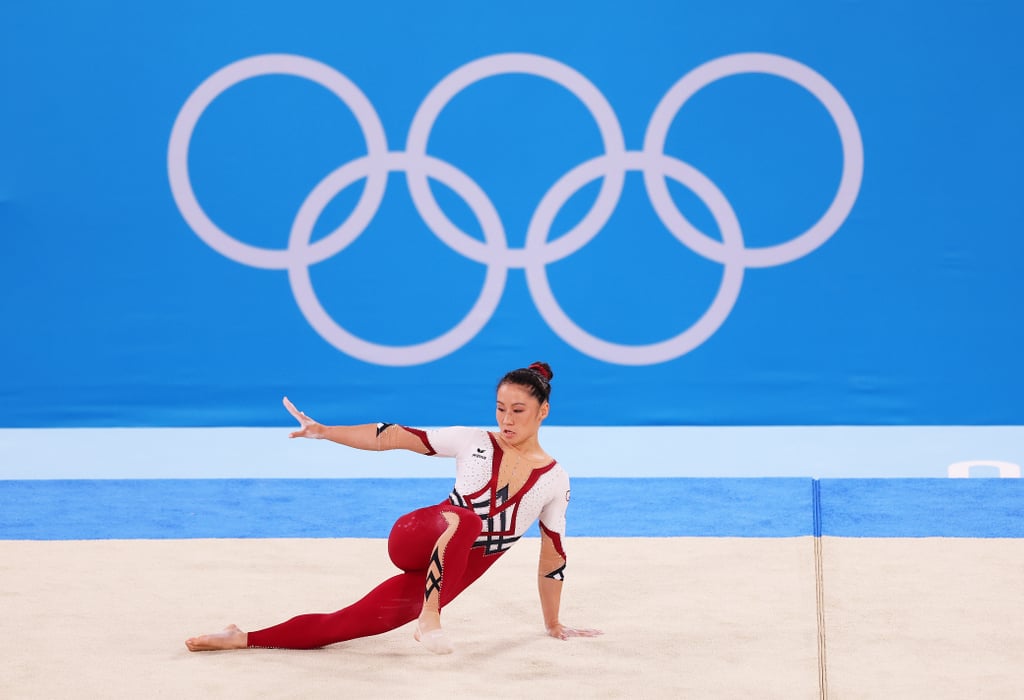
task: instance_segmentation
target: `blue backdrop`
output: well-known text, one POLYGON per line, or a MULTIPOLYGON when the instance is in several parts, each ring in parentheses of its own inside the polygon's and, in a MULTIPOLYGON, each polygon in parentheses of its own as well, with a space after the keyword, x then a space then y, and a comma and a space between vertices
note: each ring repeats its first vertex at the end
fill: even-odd
POLYGON ((494 381, 506 370, 542 358, 556 369, 552 423, 570 425, 717 424, 1022 424, 1021 230, 1021 11, 1017 2, 721 2, 325 3, 131 3, 113 0, 52 10, 44 3, 7 3, 0 19, 0 232, 4 245, 0 260, 0 427, 284 425, 283 393, 310 413, 335 422, 389 420, 424 425, 488 422, 494 381))

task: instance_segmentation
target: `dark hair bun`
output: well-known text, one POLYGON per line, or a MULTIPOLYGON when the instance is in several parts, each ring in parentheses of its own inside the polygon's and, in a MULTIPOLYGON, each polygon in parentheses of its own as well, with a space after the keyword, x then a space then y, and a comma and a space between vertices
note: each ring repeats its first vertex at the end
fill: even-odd
POLYGON ((547 363, 535 362, 528 367, 515 369, 505 374, 497 384, 497 389, 500 390, 503 385, 508 384, 516 385, 528 388, 530 394, 542 404, 549 400, 551 389, 550 381, 553 377, 553 372, 547 363))
POLYGON ((553 378, 553 371, 548 363, 540 362, 534 362, 529 365, 528 369, 542 376, 545 380, 550 382, 553 378))

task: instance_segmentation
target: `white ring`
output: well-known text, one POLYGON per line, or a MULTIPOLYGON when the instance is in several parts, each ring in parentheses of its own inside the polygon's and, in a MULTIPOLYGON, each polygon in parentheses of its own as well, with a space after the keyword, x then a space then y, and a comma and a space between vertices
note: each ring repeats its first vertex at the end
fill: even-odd
MULTIPOLYGON (((217 97, 236 84, 255 77, 279 74, 305 78, 328 89, 350 108, 362 130, 370 159, 378 158, 387 152, 386 137, 381 123, 372 105, 359 88, 341 73, 324 64, 305 57, 285 54, 267 54, 237 61, 217 71, 203 82, 187 99, 173 125, 168 150, 168 172, 172 194, 180 212, 194 232, 211 247, 226 257, 240 263, 263 269, 287 269, 290 263, 290 250, 271 249, 250 245, 228 235, 211 220, 199 204, 192 187, 188 166, 189 147, 194 129, 205 110, 217 97)), ((383 198, 386 185, 386 171, 374 167, 368 174, 368 181, 352 214, 339 228, 314 245, 318 252, 331 250, 330 237, 350 235, 350 230, 359 222, 372 217, 383 198)))
MULTIPOLYGON (((433 361, 456 351, 472 339, 490 319, 502 297, 508 270, 499 264, 488 265, 483 288, 479 297, 467 315, 452 329, 429 341, 406 346, 389 346, 364 340, 348 332, 326 312, 313 289, 308 263, 301 251, 307 249, 316 222, 324 209, 337 194, 370 172, 369 157, 364 157, 351 162, 333 172, 316 186, 301 206, 294 222, 289 240, 289 250, 297 251, 288 270, 291 287, 300 309, 313 328, 334 347, 365 362, 391 366, 407 366, 433 361)), ((450 165, 433 158, 417 158, 415 164, 431 177, 441 182, 464 198, 476 216, 488 241, 502 241, 504 237, 499 216, 475 182, 450 165)), ((410 158, 402 153, 389 153, 384 161, 389 170, 400 171, 408 167, 410 158)), ((352 236, 344 240, 338 252, 356 237, 352 236)))
MULTIPOLYGON (((567 89, 585 105, 596 121, 606 153, 613 156, 624 152, 624 138, 616 115, 604 96, 585 76, 560 62, 539 55, 510 53, 490 56, 473 61, 452 72, 438 83, 426 97, 414 116, 408 135, 406 150, 413 157, 425 155, 430 134, 440 113, 457 94, 469 86, 484 79, 507 74, 527 74, 547 79, 567 89)), ((428 226, 443 242, 466 257, 484 264, 499 263, 511 268, 523 268, 537 251, 514 250, 504 246, 500 250, 484 244, 460 230, 442 211, 431 191, 426 177, 420 172, 408 171, 408 179, 410 192, 419 213, 428 226)), ((624 172, 610 172, 603 182, 595 203, 581 222, 562 238, 593 237, 607 221, 615 207, 624 186, 624 172)))
MULTIPOLYGON (((566 342, 587 355, 607 362, 624 365, 646 365, 664 362, 685 354, 700 345, 716 332, 728 316, 739 295, 744 271, 738 254, 725 256, 723 277, 711 306, 693 325, 670 339, 646 345, 624 345, 603 340, 582 329, 566 315, 555 298, 548 282, 545 263, 537 262, 527 267, 527 281, 535 304, 549 326, 566 342)), ((718 225, 726 248, 731 251, 743 251, 743 241, 739 222, 725 197, 711 181, 691 166, 668 156, 661 156, 660 171, 688 187, 704 201, 718 225)), ((528 248, 533 239, 544 240, 559 210, 570 197, 583 186, 604 174, 607 168, 616 169, 621 164, 599 159, 593 159, 571 171, 547 193, 530 225, 528 236, 528 248)), ((646 171, 651 166, 649 154, 633 152, 627 160, 628 169, 646 171)))
MULTIPOLYGON (((840 183, 832 203, 819 220, 806 231, 785 243, 758 248, 747 248, 742 255, 746 267, 768 267, 781 265, 807 255, 825 242, 838 230, 849 214, 858 195, 863 173, 863 146, 859 128, 850 108, 840 93, 821 75, 799 62, 775 54, 745 53, 731 55, 710 61, 694 69, 674 84, 657 106, 649 124, 644 142, 644 151, 653 154, 663 154, 668 130, 684 103, 699 90, 720 79, 745 73, 764 73, 787 79, 806 89, 822 103, 836 124, 842 145, 843 167, 840 183)), ((703 256, 723 263, 723 244, 699 231, 681 213, 672 200, 663 177, 652 171, 645 171, 644 178, 653 206, 664 224, 686 245, 703 256)))

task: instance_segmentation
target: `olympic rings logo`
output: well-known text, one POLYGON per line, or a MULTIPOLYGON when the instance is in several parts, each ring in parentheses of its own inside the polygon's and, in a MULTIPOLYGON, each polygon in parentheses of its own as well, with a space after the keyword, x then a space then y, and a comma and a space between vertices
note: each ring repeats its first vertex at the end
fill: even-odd
POLYGON ((470 342, 491 318, 504 292, 508 269, 524 269, 530 293, 541 316, 565 342, 591 357, 621 365, 649 365, 676 359, 704 343, 723 324, 737 300, 746 269, 780 266, 809 254, 829 239, 845 221, 858 195, 863 173, 863 145, 855 117, 841 94, 823 76, 797 61, 774 54, 748 53, 730 55, 704 63, 675 82, 656 107, 648 125, 641 151, 627 151, 618 119, 605 97, 585 76, 559 61, 533 54, 511 53, 488 56, 465 64, 441 80, 424 99, 412 120, 404 151, 389 151, 381 120, 363 92, 343 74, 324 64, 298 55, 273 54, 254 56, 228 65, 208 77, 186 100, 173 125, 168 150, 168 172, 173 197, 185 221, 204 242, 231 260, 257 268, 286 270, 298 306, 312 327, 330 344, 355 358, 380 365, 405 366, 426 363, 448 355, 470 342), (817 222, 785 243, 757 248, 746 247, 735 212, 720 190, 700 171, 663 151, 671 122, 690 97, 716 80, 745 73, 771 74, 799 84, 822 103, 838 128, 844 165, 834 199, 817 222), (207 107, 229 88, 253 77, 284 74, 307 79, 328 89, 353 112, 366 142, 366 154, 331 171, 308 195, 298 211, 284 250, 251 246, 225 233, 207 216, 195 196, 187 168, 192 133, 207 107), (487 267, 482 291, 468 314, 450 330, 426 342, 403 346, 378 345, 349 333, 324 310, 312 286, 309 267, 341 252, 367 228, 383 200, 388 172, 404 172, 417 211, 434 235, 456 252, 487 267), (460 92, 480 80, 506 74, 528 74, 554 82, 575 95, 592 114, 603 142, 604 153, 575 167, 561 177, 542 198, 529 223, 524 248, 510 249, 502 221, 487 194, 459 168, 426 153, 431 130, 443 109, 460 92), (546 266, 579 251, 602 230, 619 202, 627 172, 640 171, 653 209, 673 236, 696 253, 723 266, 722 281, 708 310, 687 329, 664 341, 639 345, 612 343, 582 330, 561 308, 548 281, 546 266), (671 178, 693 191, 711 212, 722 240, 706 235, 689 222, 671 200, 666 179, 671 178), (334 197, 361 178, 367 181, 356 206, 340 226, 314 243, 311 238, 315 222, 334 197), (427 181, 439 181, 465 200, 483 230, 484 242, 459 229, 440 208, 427 181), (598 179, 603 180, 595 201, 581 221, 554 242, 547 239, 560 208, 581 188, 598 179))

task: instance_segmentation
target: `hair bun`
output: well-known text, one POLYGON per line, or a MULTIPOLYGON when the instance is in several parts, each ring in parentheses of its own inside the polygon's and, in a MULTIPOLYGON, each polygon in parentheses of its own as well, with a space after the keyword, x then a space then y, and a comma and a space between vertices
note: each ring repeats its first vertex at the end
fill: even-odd
POLYGON ((529 365, 528 369, 542 376, 547 381, 551 381, 553 378, 553 372, 551 368, 547 363, 541 362, 534 362, 529 365))

